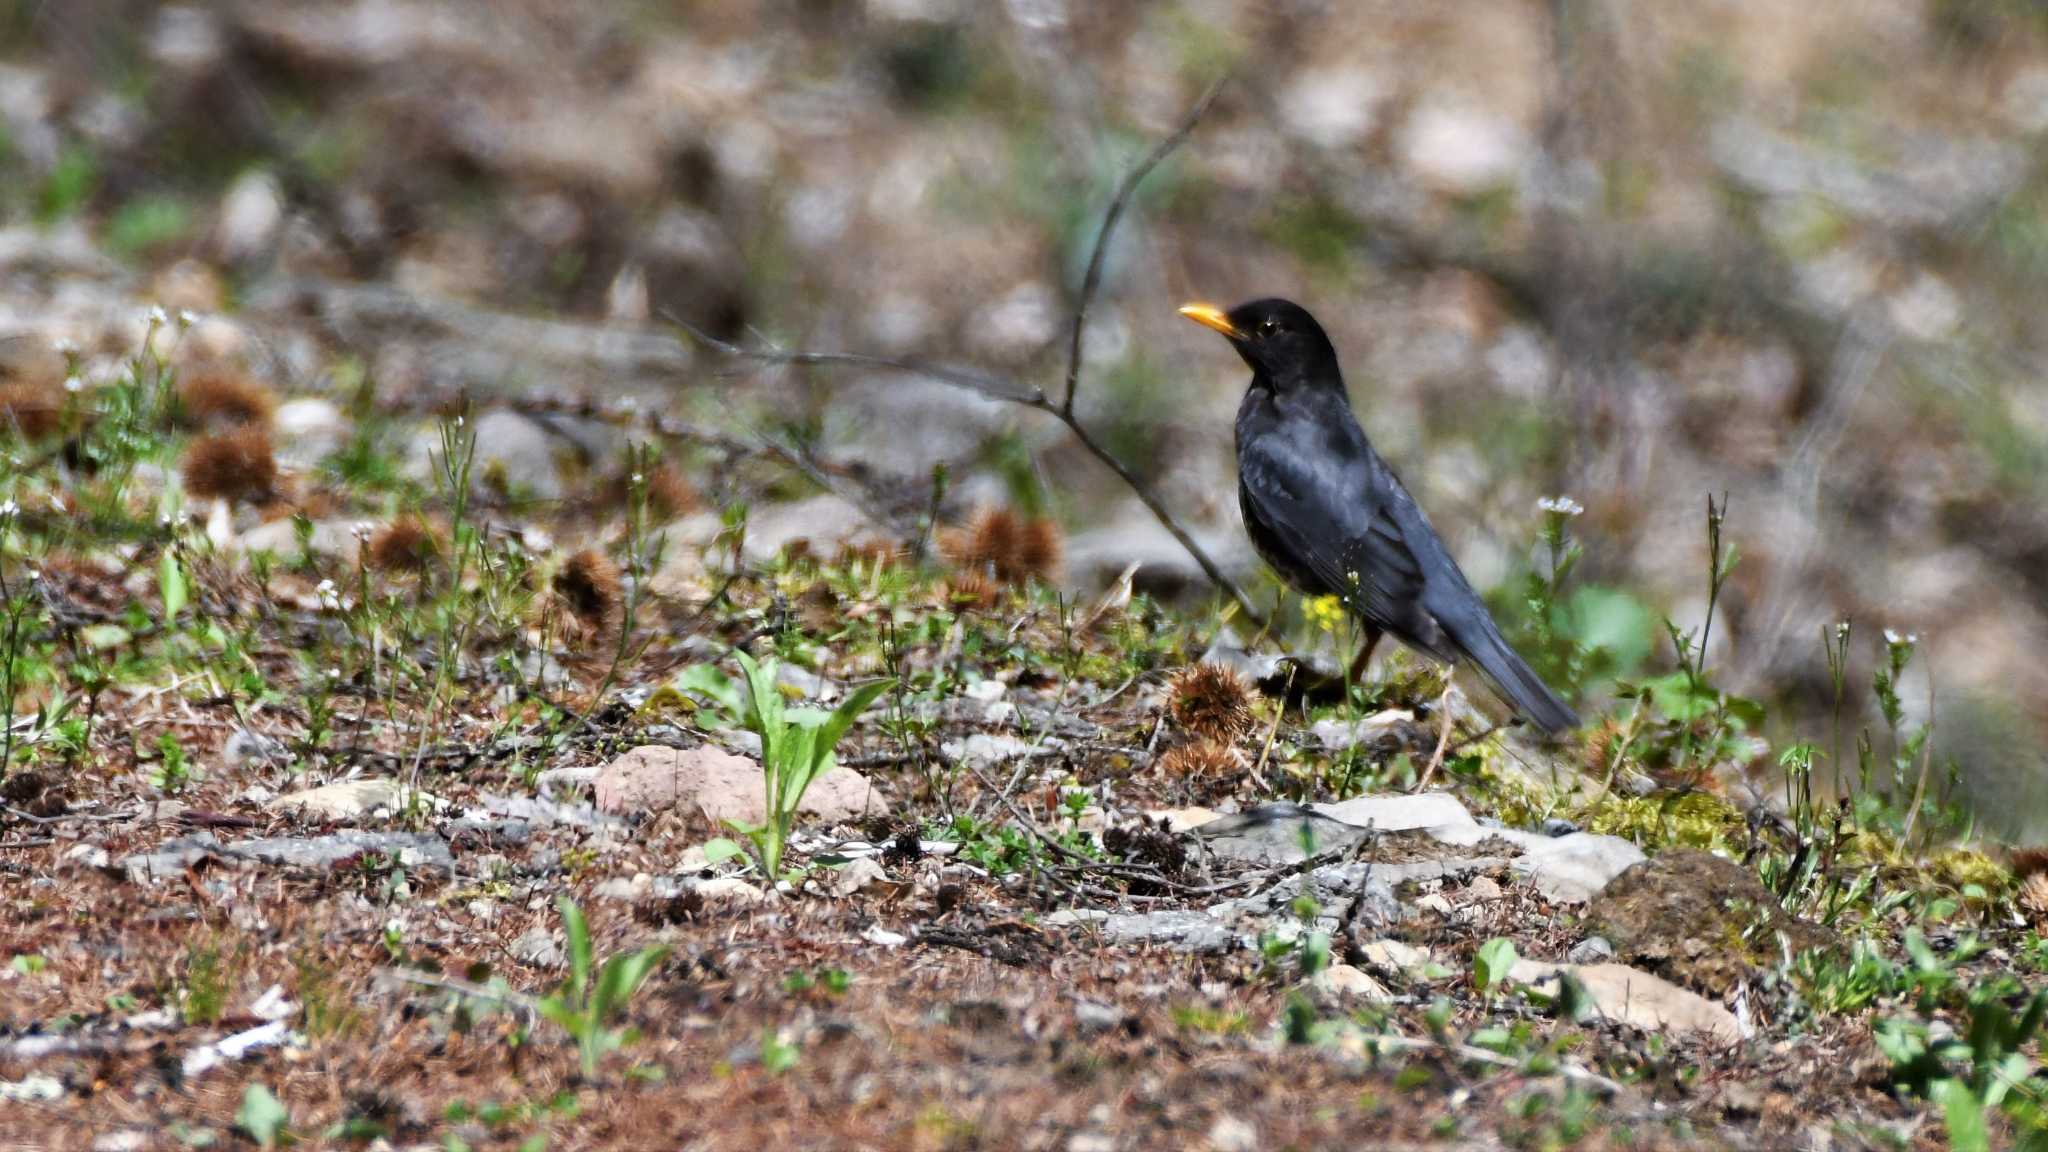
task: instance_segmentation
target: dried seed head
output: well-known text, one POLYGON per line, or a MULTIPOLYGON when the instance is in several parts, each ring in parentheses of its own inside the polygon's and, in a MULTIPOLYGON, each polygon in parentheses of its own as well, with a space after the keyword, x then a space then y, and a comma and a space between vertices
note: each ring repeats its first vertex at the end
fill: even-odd
POLYGON ((1229 744, 1249 732, 1254 722, 1252 707, 1255 688, 1244 675, 1227 666, 1199 661, 1177 673, 1170 682, 1167 703, 1169 714, 1178 727, 1202 739, 1229 744))
POLYGON ((237 372, 221 367, 204 367, 182 375, 178 381, 177 392, 186 421, 193 426, 204 428, 268 423, 276 406, 275 396, 268 388, 237 372))
POLYGON ((1626 731, 1623 725, 1610 718, 1601 722, 1587 737, 1586 750, 1587 771, 1596 776, 1604 776, 1617 767, 1616 758, 1624 753, 1626 731))
MULTIPOLYGON (((641 482, 644 486, 647 512, 652 522, 671 522, 703 506, 696 490, 677 470, 666 463, 657 463, 641 474, 641 482)), ((617 476, 605 489, 605 503, 627 509, 631 508, 633 481, 630 476, 617 476)))
POLYGON ((1058 567, 1064 543, 1056 523, 1045 517, 1023 519, 1007 508, 991 507, 979 511, 965 529, 942 533, 941 550, 959 567, 986 573, 1005 583, 1020 586, 1035 578, 1049 578, 1058 567))
POLYGON ((1063 551, 1063 537, 1057 524, 1049 517, 1037 517, 1024 522, 1019 533, 1016 560, 1018 570, 1015 578, 1020 582, 1035 579, 1050 579, 1058 569, 1063 551))
POLYGON ((579 626, 598 636, 613 635, 622 624, 624 601, 622 581, 617 565, 601 552, 594 549, 585 549, 570 556, 552 578, 551 589, 562 611, 579 626))
POLYGON ((1015 568, 1019 546, 1020 524, 1016 516, 1006 508, 988 507, 978 512, 965 530, 948 533, 944 545, 947 556, 962 568, 993 572, 999 576, 1015 568))
POLYGON ((187 492, 204 499, 261 502, 275 494, 278 472, 267 429, 260 425, 246 425, 232 431, 196 438, 187 449, 182 466, 187 492))
POLYGON ((944 591, 945 599, 948 605, 958 609, 988 610, 1000 603, 1003 587, 977 569, 968 569, 956 573, 947 580, 944 591))
POLYGON ((372 569, 389 573, 418 573, 428 570, 440 556, 440 542, 431 528, 417 516, 407 515, 394 520, 376 531, 370 538, 366 551, 366 561, 372 569))
POLYGON ((62 422, 64 401, 62 393, 55 388, 29 381, 23 381, 0 387, 0 437, 15 433, 25 440, 40 440, 58 431, 62 422))
POLYGON ((2031 874, 2021 883, 2017 899, 2021 909, 2031 916, 2037 925, 2048 922, 2048 873, 2036 872, 2031 874))
POLYGON ((2024 880, 2036 875, 2048 874, 2048 847, 2015 848, 2011 855, 2011 866, 2016 878, 2024 880))
POLYGON ((1208 780, 1234 775, 1246 769, 1245 759, 1237 750, 1224 744, 1209 740, 1198 740, 1178 745, 1164 754, 1157 763, 1161 774, 1171 779, 1208 780))

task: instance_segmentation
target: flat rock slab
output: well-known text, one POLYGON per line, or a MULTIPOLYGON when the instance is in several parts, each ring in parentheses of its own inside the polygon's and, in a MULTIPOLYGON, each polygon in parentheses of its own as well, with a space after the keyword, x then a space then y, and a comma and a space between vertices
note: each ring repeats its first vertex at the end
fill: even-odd
POLYGON ((188 866, 208 857, 256 862, 276 866, 325 870, 346 859, 368 853, 395 854, 407 868, 426 868, 453 874, 454 860, 446 841, 429 833, 348 831, 317 837, 279 837, 224 843, 207 831, 165 843, 154 852, 125 857, 121 863, 131 881, 141 882, 181 875, 188 866))
POLYGON ((1050 755, 1062 746, 1059 741, 1050 739, 1038 743, 1002 734, 976 733, 963 740, 942 742, 941 752, 951 762, 974 768, 989 768, 1012 761, 1050 755))
POLYGON ((1292 803, 1265 804, 1240 814, 1209 821, 1194 831, 1212 854, 1221 859, 1262 866, 1273 866, 1297 863, 1314 854, 1357 845, 1367 834, 1366 830, 1292 803))
POLYGON ((1585 988, 1595 1009, 1606 1018, 1651 1032, 1698 1035, 1729 1043, 1741 1041, 1745 1034, 1735 1015, 1722 1005, 1657 976, 1616 962, 1569 966, 1522 958, 1510 969, 1509 979, 1529 985, 1557 984, 1562 972, 1571 972, 1585 988))
POLYGON ((1449 845, 1472 846, 1489 839, 1501 839, 1521 849, 1523 854, 1510 862, 1510 866, 1547 898, 1562 904, 1588 903, 1623 872, 1647 859, 1641 849, 1627 840, 1603 834, 1577 832, 1555 837, 1515 829, 1490 829, 1475 825, 1468 827, 1441 827, 1429 829, 1430 836, 1449 845))
POLYGON ((1313 810, 1332 819, 1360 828, 1369 826, 1378 832, 1392 832, 1412 829, 1463 826, 1477 827, 1477 822, 1458 798, 1447 792, 1433 791, 1417 794, 1384 794, 1361 796, 1337 803, 1310 805, 1313 810))
POLYGON ((1114 944, 1153 944, 1176 951, 1195 953, 1213 953, 1227 951, 1237 943, 1237 934, 1216 918, 1203 912, 1175 910, 1141 914, 1117 914, 1088 909, 1059 911, 1046 918, 1046 923, 1055 926, 1093 925, 1106 942, 1114 944))
POLYGON ((273 799, 265 806, 274 811, 293 812, 315 819, 340 822, 357 819, 380 812, 396 813, 414 803, 431 809, 446 805, 444 801, 423 791, 407 788, 396 780, 381 776, 342 781, 285 794, 273 799))
MULTIPOLYGON (((758 762, 708 745, 690 749, 644 746, 630 750, 603 767, 595 781, 596 804, 600 811, 611 813, 656 812, 687 804, 714 823, 727 820, 758 825, 765 817, 763 770, 758 762)), ((887 799, 864 777, 850 769, 836 765, 812 783, 797 806, 798 814, 831 824, 889 811, 887 799)))

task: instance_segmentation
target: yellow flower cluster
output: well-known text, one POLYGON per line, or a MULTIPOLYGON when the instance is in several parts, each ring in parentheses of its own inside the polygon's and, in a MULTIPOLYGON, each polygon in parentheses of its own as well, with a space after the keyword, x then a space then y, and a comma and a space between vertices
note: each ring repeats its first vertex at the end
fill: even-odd
POLYGON ((1322 632, 1334 634, 1344 618, 1345 613, 1340 598, 1332 594, 1308 599, 1304 606, 1307 619, 1322 632))

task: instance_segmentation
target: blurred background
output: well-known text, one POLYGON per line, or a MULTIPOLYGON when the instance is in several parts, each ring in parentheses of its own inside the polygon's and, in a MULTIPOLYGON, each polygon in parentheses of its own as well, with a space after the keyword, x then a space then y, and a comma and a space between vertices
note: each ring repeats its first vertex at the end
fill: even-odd
MULTIPOLYGON (((1057 390, 1088 248, 1117 181, 1220 74, 1234 78, 1188 142, 1143 186, 1118 236, 1087 334, 1081 417, 1270 604, 1237 522, 1229 426, 1246 373, 1220 341, 1174 316, 1179 302, 1289 295, 1317 313, 1341 348, 1364 423, 1506 617, 1524 616, 1543 496, 1569 495, 1586 509, 1569 527, 1584 549, 1559 619, 1608 651, 1587 691, 1674 666, 1662 619, 1696 630, 1707 616, 1706 496, 1728 494, 1727 534, 1742 556, 1718 602, 1708 660, 1725 686, 1769 702, 1773 737, 1821 740, 1835 703, 1821 633, 1852 620, 1849 715, 1864 720, 1884 628, 1921 638, 1901 691, 1984 812, 2007 835, 2048 835, 2048 331, 2036 322, 2048 255, 2048 5, 2036 0, 1550 0, 1079 3, 1074 0, 707 0, 703 3, 391 0, 226 4, 0 0, 0 328, 18 376, 63 340, 111 356, 136 338, 138 301, 235 319, 219 347, 295 395, 332 396, 351 416, 428 417, 456 397, 511 407, 492 434, 555 445, 529 475, 542 499, 618 467, 624 455, 582 405, 622 403, 789 444, 859 489, 861 512, 915 518, 945 464, 951 517, 996 500, 1043 506, 1068 529, 1066 582, 1096 588, 1137 559, 1143 588, 1199 602, 1214 590, 1131 495, 1049 418, 896 373, 739 372, 676 337, 667 315, 741 342, 941 359, 1057 390)), ((788 495, 704 485, 719 500, 788 495)))

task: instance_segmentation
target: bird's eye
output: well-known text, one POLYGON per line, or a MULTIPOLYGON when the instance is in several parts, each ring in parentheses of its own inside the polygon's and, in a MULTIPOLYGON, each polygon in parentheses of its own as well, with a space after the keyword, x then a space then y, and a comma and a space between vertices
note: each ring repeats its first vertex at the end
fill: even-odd
POLYGON ((1259 328, 1262 334, 1270 336, 1278 333, 1280 329, 1280 324, 1277 318, 1269 317, 1260 322, 1259 328))

